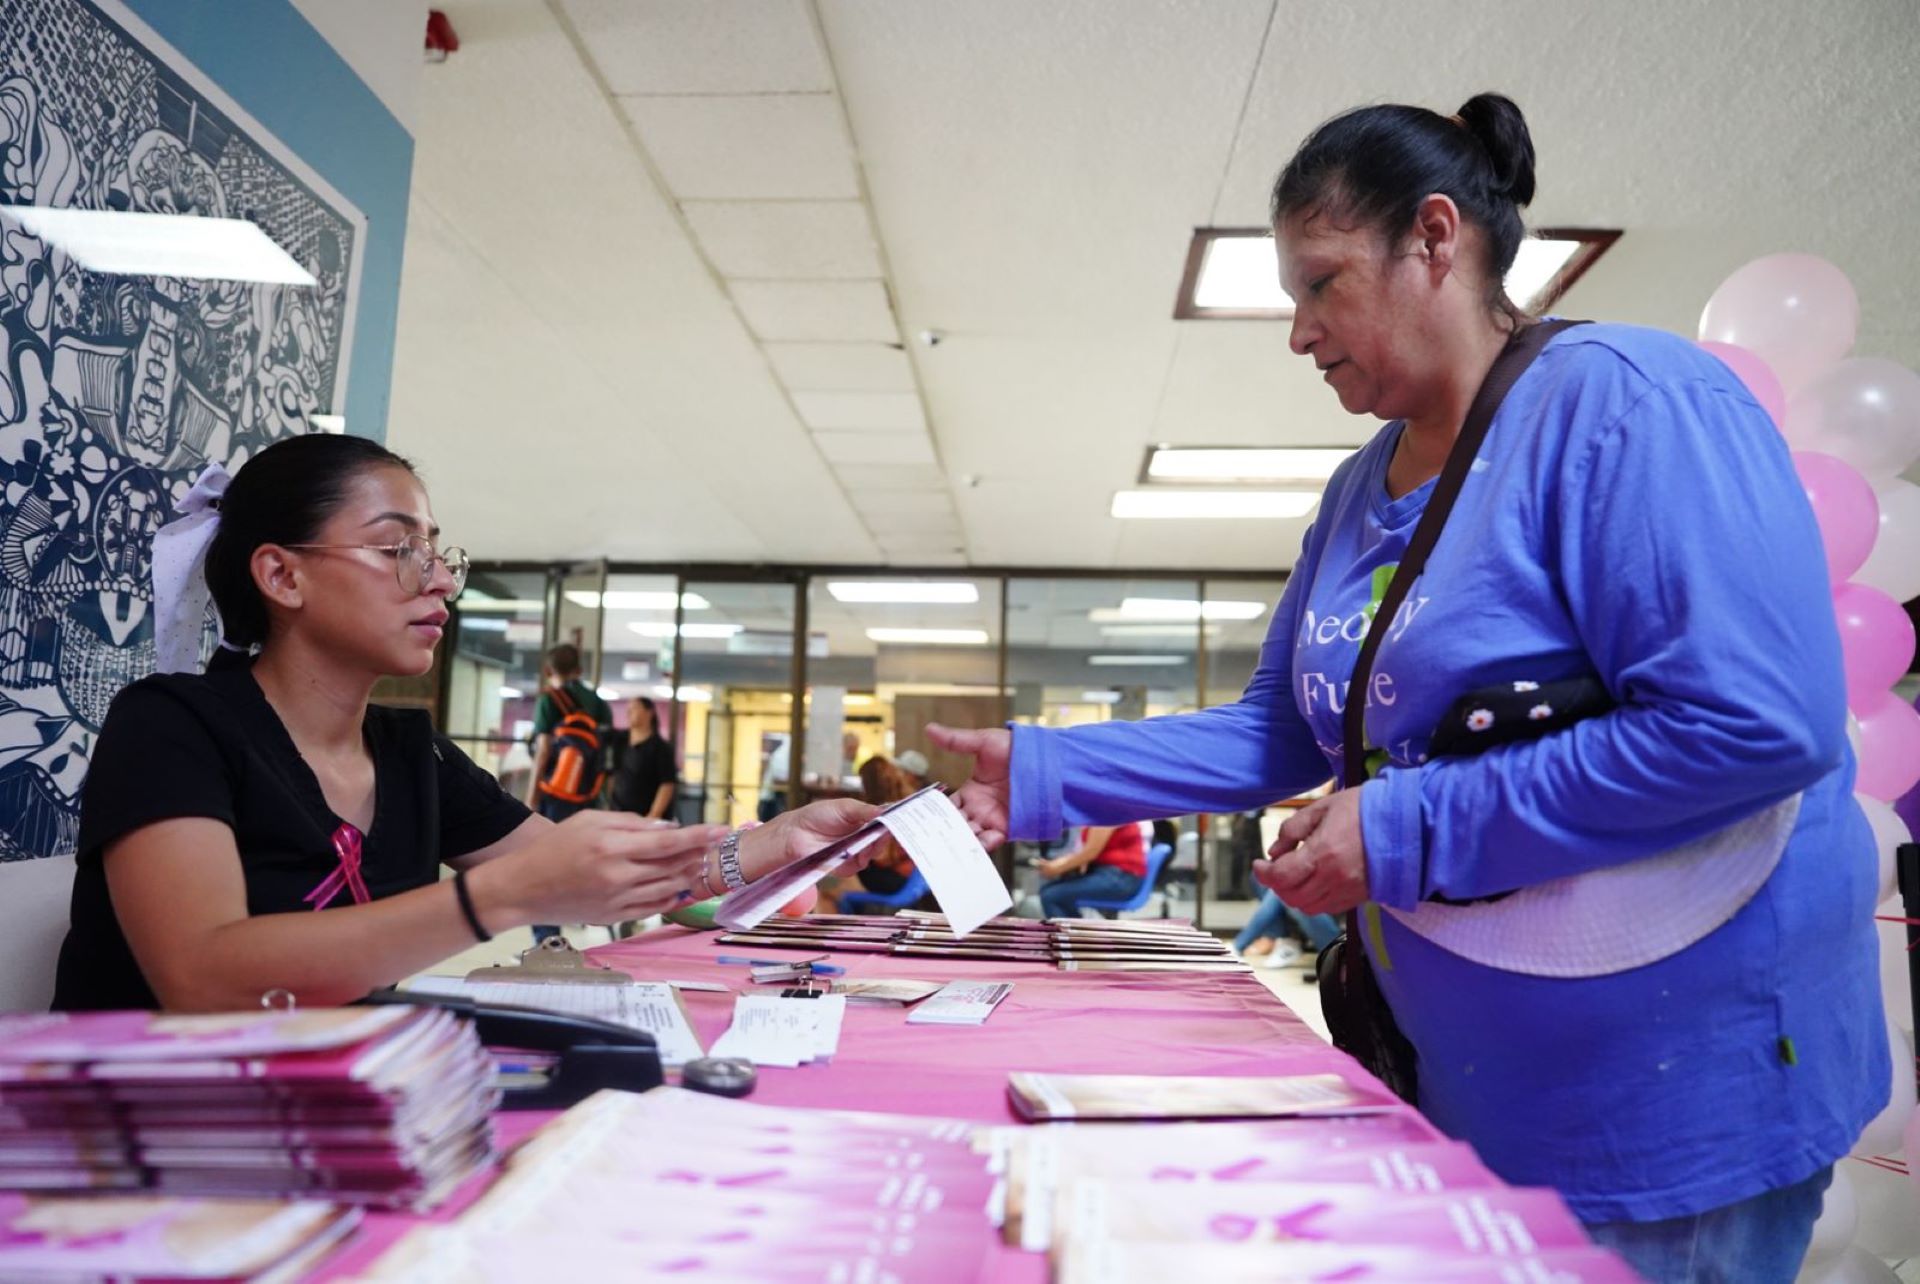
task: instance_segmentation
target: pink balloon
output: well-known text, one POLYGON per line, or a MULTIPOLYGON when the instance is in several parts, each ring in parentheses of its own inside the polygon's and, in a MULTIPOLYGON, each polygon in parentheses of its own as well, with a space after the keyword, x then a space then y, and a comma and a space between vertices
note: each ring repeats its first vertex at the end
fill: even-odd
POLYGON ((1895 362, 1881 358, 1855 358, 1840 362, 1790 397, 1785 425, 1786 436, 1795 447, 1835 455, 1875 480, 1895 475, 1920 457, 1920 375, 1895 362))
POLYGON ((1795 451, 1791 457, 1813 509, 1821 533, 1831 585, 1840 585, 1851 579, 1866 561, 1878 536, 1880 523, 1878 500, 1873 486, 1850 465, 1827 454, 1795 451))
POLYGON ((1914 624, 1901 605, 1879 590, 1855 583, 1844 583, 1833 596, 1843 650, 1849 707, 1864 719, 1863 711, 1905 674, 1914 655, 1916 640, 1914 624))
POLYGON ((1854 289, 1841 270, 1822 258, 1804 253, 1782 253, 1759 258, 1735 270, 1714 292, 1702 313, 1697 338, 1747 348, 1767 363, 1790 397, 1851 350, 1857 331, 1859 307, 1854 289))
POLYGON ((1779 429, 1785 424, 1787 398, 1778 378, 1766 361, 1748 349, 1732 344, 1703 339, 1698 345, 1724 363, 1761 405, 1779 429))
POLYGON ((1857 709, 1862 745, 1856 791, 1886 802, 1893 802, 1920 782, 1920 712, 1888 691, 1883 691, 1867 705, 1857 709))

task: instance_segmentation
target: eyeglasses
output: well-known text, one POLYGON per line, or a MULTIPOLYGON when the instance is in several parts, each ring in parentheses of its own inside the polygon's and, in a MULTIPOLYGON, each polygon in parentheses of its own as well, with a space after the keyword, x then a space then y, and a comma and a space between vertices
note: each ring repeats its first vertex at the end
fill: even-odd
POLYGON ((390 545, 302 543, 282 546, 293 550, 364 550, 384 553, 393 559, 398 582, 404 592, 417 596, 426 593, 433 577, 435 563, 445 567, 454 582, 446 598, 451 602, 464 588, 470 568, 470 560, 464 548, 452 545, 437 551, 426 537, 417 534, 408 536, 398 543, 390 545))

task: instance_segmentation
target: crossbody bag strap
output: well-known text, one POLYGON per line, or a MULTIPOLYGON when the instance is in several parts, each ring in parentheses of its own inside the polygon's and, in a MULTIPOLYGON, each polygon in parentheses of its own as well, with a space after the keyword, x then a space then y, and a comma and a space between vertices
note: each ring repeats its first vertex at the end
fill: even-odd
POLYGON ((1516 381, 1556 334, 1582 321, 1557 320, 1532 324, 1516 332, 1501 351, 1476 394, 1422 516, 1371 621, 1355 665, 1343 715, 1343 787, 1354 787, 1366 782, 1365 729, 1366 696, 1374 660, 1390 624, 1423 568, 1453 507, 1498 408, 1516 381))

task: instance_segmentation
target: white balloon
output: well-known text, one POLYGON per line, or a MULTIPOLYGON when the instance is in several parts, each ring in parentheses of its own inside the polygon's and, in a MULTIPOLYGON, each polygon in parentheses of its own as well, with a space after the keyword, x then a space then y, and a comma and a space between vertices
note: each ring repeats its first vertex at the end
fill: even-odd
POLYGON ((1797 1279, 1807 1284, 1823 1279, 1838 1263, 1852 1243, 1857 1229, 1858 1210, 1846 1164, 1835 1165, 1833 1180, 1825 1193, 1821 1213, 1813 1228, 1812 1238, 1797 1279))
POLYGON ((1880 513, 1879 529, 1872 550, 1863 566, 1853 576, 1853 581, 1880 589, 1898 602, 1906 602, 1920 596, 1920 487, 1901 478, 1876 480, 1875 491, 1880 513))
POLYGON ((1818 1284, 1900 1284, 1899 1277, 1888 1262, 1855 1245, 1847 1249, 1833 1270, 1822 1278, 1818 1284))
POLYGON ((1887 1104, 1867 1126, 1850 1152, 1858 1157, 1891 1156, 1897 1154, 1903 1146, 1905 1127, 1916 1106, 1916 1091, 1913 1044, 1908 1035, 1888 1021, 1888 1036, 1892 1068, 1887 1104))
POLYGON ((1905 1174, 1855 1160, 1844 1160, 1852 1185, 1858 1211, 1855 1245, 1871 1254, 1894 1260, 1920 1256, 1920 1193, 1905 1174))
POLYGON ((1879 357, 1856 357, 1840 362, 1791 395, 1783 431, 1796 450, 1827 453, 1851 465, 1869 479, 1890 478, 1920 458, 1920 375, 1896 362, 1879 357))
POLYGON ((1897 869, 1896 858, 1898 845, 1914 841, 1906 825, 1889 803, 1856 793, 1855 800, 1861 807, 1873 832, 1878 858, 1878 880, 1875 904, 1884 902, 1895 894, 1897 869))
POLYGON ((1857 717, 1849 710, 1846 716, 1845 733, 1856 764, 1860 759, 1862 754, 1862 742, 1860 725, 1857 717))

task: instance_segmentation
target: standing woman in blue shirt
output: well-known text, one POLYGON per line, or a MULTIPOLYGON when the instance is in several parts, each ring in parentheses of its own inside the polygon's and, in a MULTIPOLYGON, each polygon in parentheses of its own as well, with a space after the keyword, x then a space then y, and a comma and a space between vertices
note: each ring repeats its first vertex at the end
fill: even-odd
MULTIPOLYGON (((1417 1052, 1421 1108, 1512 1182, 1556 1187, 1599 1240, 1657 1281, 1791 1281, 1837 1160, 1883 1103, 1890 1070, 1876 982, 1873 843, 1852 795, 1839 648, 1817 529, 1781 436, 1722 364, 1672 334, 1598 323, 1557 334, 1502 403, 1432 558, 1388 628, 1365 693, 1368 747, 1384 756, 1376 777, 1296 813, 1256 875, 1303 913, 1342 912, 1364 904, 1369 954, 1391 1007, 1417 1052), (1457 696, 1492 686, 1585 679, 1602 683, 1614 707, 1557 733, 1470 756, 1428 758, 1428 739, 1457 696)), ((1534 148, 1518 107, 1483 93, 1450 117, 1410 105, 1360 108, 1320 126, 1279 175, 1272 206, 1283 283, 1295 301, 1291 350, 1315 362, 1348 411, 1389 421, 1329 482, 1242 700, 1190 715, 1060 730, 936 731, 935 741, 978 759, 959 801, 986 843, 1156 815, 1242 811, 1341 776, 1341 709, 1379 589, 1402 556, 1476 392, 1513 331, 1529 322, 1502 292, 1534 188, 1534 148)))

